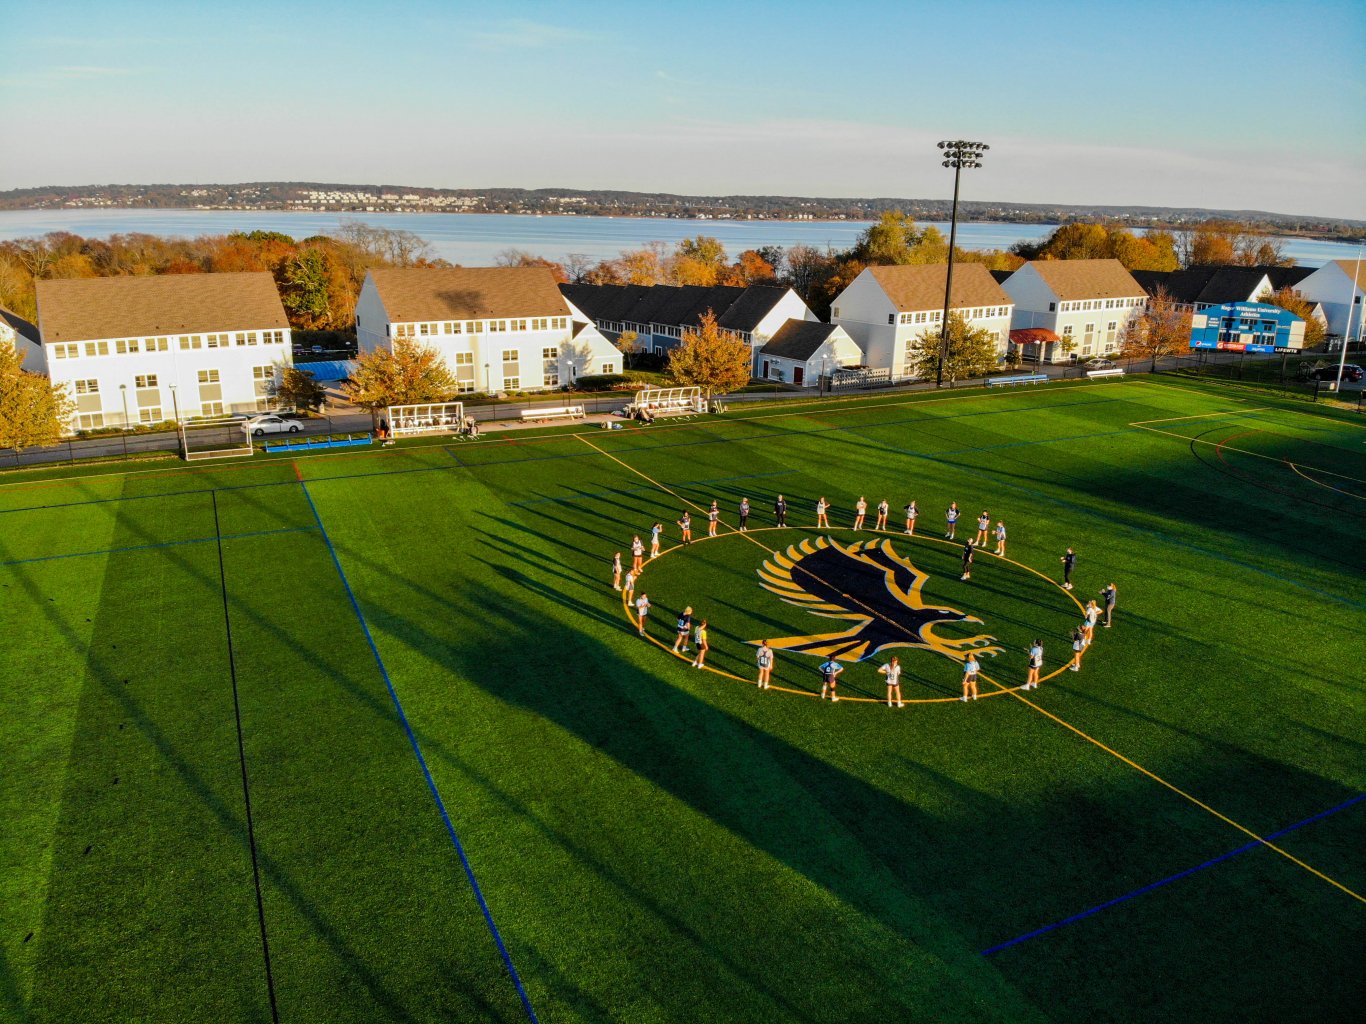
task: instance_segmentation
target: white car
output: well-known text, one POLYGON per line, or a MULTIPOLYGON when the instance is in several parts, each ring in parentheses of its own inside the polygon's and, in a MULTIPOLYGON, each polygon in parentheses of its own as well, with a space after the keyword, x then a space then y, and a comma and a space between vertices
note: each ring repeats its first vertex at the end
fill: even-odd
POLYGON ((275 414, 264 414, 251 417, 246 422, 247 428, 253 436, 261 436, 272 433, 298 433, 302 427, 298 421, 284 418, 275 414))
POLYGON ((1094 358, 1085 362, 1085 368, 1092 370, 1106 369, 1115 367, 1116 365, 1114 361, 1104 358, 1094 358))

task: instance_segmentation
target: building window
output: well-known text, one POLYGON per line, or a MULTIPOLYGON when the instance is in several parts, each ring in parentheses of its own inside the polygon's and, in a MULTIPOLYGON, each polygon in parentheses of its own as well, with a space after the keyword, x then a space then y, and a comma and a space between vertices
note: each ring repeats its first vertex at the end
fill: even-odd
POLYGON ((503 390, 510 391, 520 390, 521 386, 520 381, 520 376, 504 376, 503 390))
POLYGON ((59 344, 53 346, 53 355, 55 359, 63 359, 78 358, 80 354, 80 345, 73 343, 59 344))
POLYGON ((558 387, 560 382, 558 373, 546 373, 544 376, 544 387, 558 387))
POLYGON ((454 361, 456 366, 469 365, 473 365, 473 354, 470 352, 460 352, 454 354, 454 361))
POLYGON ((554 329, 567 329, 568 325, 568 317, 559 317, 553 319, 553 325, 554 329))
POLYGON ((282 330, 268 330, 261 333, 262 344, 284 344, 284 334, 282 330))
POLYGON ((535 331, 542 331, 548 329, 549 325, 549 322, 547 318, 533 318, 531 321, 531 329, 535 331))
POLYGON ((165 337, 147 339, 144 346, 144 350, 148 352, 166 352, 169 348, 169 339, 165 337))
POLYGON ((832 307, 832 317, 836 318, 840 317, 840 307, 832 307))
POLYGON ((103 413, 87 413, 78 415, 77 423, 78 428, 83 430, 94 429, 98 429, 104 426, 103 413))
POLYGON ((527 328, 527 321, 524 319, 514 319, 509 322, 511 331, 525 331, 527 328))
POLYGON ((257 336, 255 332, 239 332, 234 335, 235 344, 239 347, 257 345, 257 336))
POLYGON ((202 384, 215 383, 220 383, 220 371, 217 369, 199 369, 197 373, 198 382, 202 384))
POLYGON ((74 380, 74 387, 77 395, 99 394, 99 383, 97 379, 74 380))
POLYGON ((107 356, 109 352, 108 342, 102 341, 100 342, 87 342, 85 345, 85 354, 87 357, 100 356, 107 356))
POLYGON ((473 321, 469 323, 469 333, 476 334, 483 333, 484 329, 483 321, 473 321))
POLYGON ((505 363, 510 362, 514 363, 518 361, 519 357, 518 350, 514 349, 509 350, 504 350, 502 353, 502 358, 505 363))
POLYGON ((200 349, 202 344, 201 339, 197 336, 180 336, 178 340, 179 348, 183 351, 200 349))
POLYGON ((612 374, 614 371, 614 367, 612 363, 604 363, 601 370, 602 374, 612 374))
POLYGON ((143 424, 153 424, 161 422, 163 418, 161 408, 158 404, 158 406, 144 406, 139 408, 139 422, 143 424))
POLYGON ((1062 330, 1062 335, 1066 337, 1071 337, 1074 332, 1074 325, 1069 325, 1064 326, 1062 330))
POLYGON ((456 385, 456 389, 457 393, 472 393, 474 390, 474 383, 471 378, 466 380, 457 380, 456 385))
POLYGON ((450 334, 459 334, 463 333, 463 324, 460 322, 447 322, 445 325, 445 333, 450 334))
POLYGON ((1107 323, 1105 344, 1109 346, 1113 345, 1116 338, 1118 325, 1118 321, 1111 321, 1107 323))
POLYGON ((559 351, 558 347, 548 347, 543 349, 543 360, 558 360, 559 356, 559 351))
POLYGON ((117 354, 134 354, 138 353, 140 349, 138 340, 115 340, 115 350, 117 354))
POLYGON ((220 416, 224 414, 224 403, 220 401, 201 402, 201 416, 220 416))
POLYGON ((507 331, 507 321, 504 320, 488 321, 488 331, 491 333, 499 333, 507 331))
POLYGON ((135 377, 135 386, 140 389, 145 388, 154 388, 158 387, 158 377, 153 373, 148 375, 139 375, 135 377))
POLYGON ((205 347, 210 349, 223 347, 224 348, 228 347, 229 340, 227 334, 209 334, 205 336, 205 347))
POLYGON ((428 336, 435 333, 435 324, 422 323, 418 325, 418 333, 422 336, 428 336))

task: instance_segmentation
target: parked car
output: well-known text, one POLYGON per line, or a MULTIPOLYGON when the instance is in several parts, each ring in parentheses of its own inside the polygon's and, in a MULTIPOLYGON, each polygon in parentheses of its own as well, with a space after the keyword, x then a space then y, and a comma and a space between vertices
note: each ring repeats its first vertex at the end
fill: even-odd
MULTIPOLYGON (((1314 369, 1309 372, 1308 379, 1320 381, 1336 381, 1338 377, 1338 367, 1334 365, 1314 369)), ((1366 374, 1362 367, 1356 364, 1343 364, 1342 369, 1342 382, 1359 383, 1366 374)))
POLYGON ((1096 370, 1116 367, 1116 363, 1110 359, 1097 357, 1089 360, 1084 364, 1085 368, 1089 370, 1096 370))
POLYGON ((253 436, 261 436, 272 433, 298 433, 301 429, 301 424, 296 420, 288 419, 276 413, 253 416, 247 420, 247 427, 253 436))

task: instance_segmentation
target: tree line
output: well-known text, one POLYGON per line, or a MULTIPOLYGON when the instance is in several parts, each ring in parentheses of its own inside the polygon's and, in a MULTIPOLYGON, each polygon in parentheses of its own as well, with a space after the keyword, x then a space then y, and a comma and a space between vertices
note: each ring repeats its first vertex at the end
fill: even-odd
POLYGON ((106 239, 85 238, 68 232, 53 232, 40 237, 0 242, 0 304, 36 323, 35 281, 42 279, 265 271, 273 275, 292 329, 303 331, 353 331, 355 305, 367 270, 375 267, 450 266, 434 256, 431 245, 412 232, 350 222, 332 234, 296 240, 283 233, 267 231, 200 236, 192 239, 137 233, 116 234, 106 239))

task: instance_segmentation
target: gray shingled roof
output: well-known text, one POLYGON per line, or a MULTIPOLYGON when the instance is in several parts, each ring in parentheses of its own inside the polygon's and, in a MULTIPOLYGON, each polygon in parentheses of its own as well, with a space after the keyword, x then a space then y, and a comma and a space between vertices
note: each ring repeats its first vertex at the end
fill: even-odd
POLYGON ((838 325, 809 321, 788 319, 760 350, 761 354, 804 362, 809 359, 826 343, 833 332, 840 329, 838 325))
POLYGON ((708 310, 714 313, 721 328, 733 331, 752 331, 789 290, 778 286, 656 286, 564 284, 559 286, 564 296, 588 316, 597 321, 629 322, 693 328, 708 310))
POLYGON ((41 344, 40 332, 36 326, 5 307, 0 305, 0 317, 19 335, 34 344, 41 344))

